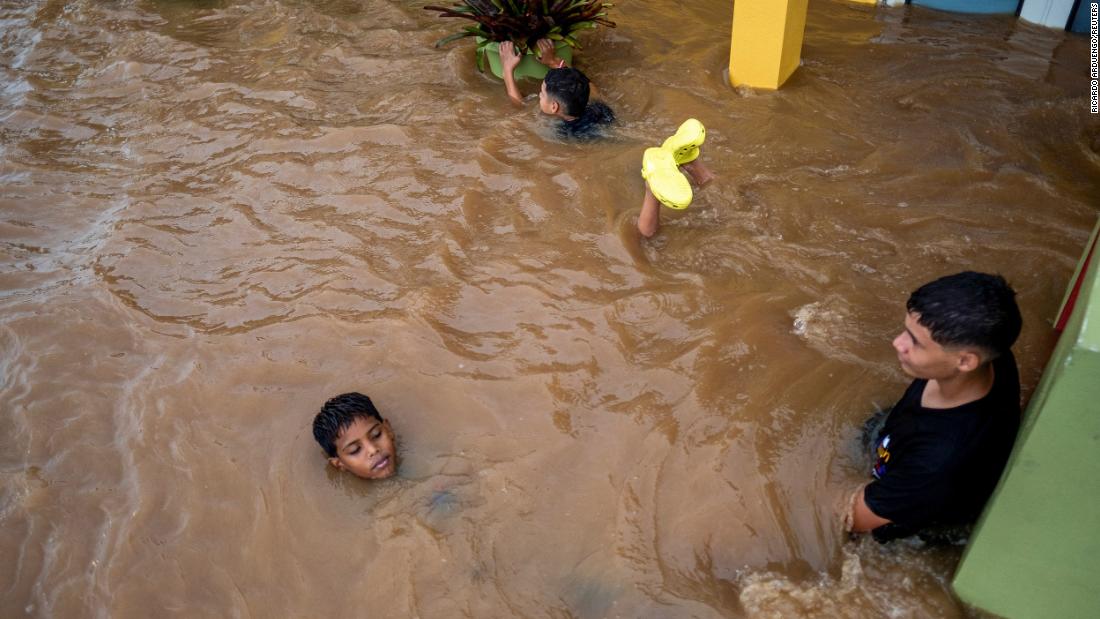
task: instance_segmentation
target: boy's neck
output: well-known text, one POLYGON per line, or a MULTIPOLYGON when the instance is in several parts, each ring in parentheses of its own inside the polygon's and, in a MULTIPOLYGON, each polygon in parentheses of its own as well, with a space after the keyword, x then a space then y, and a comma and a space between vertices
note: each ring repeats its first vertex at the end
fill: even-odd
POLYGON ((989 393, 993 386, 995 375, 992 363, 986 363, 971 372, 961 373, 946 379, 929 379, 921 398, 921 406, 926 408, 941 409, 954 408, 980 399, 989 393))

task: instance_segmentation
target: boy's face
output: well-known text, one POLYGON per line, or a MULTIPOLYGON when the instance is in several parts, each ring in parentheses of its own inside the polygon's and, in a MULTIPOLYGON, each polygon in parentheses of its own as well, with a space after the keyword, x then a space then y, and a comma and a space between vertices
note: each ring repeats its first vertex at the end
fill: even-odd
POLYGON ((392 476, 396 470, 396 448, 393 432, 388 421, 381 421, 372 417, 358 417, 343 431, 338 436, 335 442, 337 456, 329 459, 331 465, 340 470, 346 470, 359 477, 367 479, 382 479, 392 476))
POLYGON ((539 107, 542 112, 548 115, 557 115, 560 108, 560 104, 547 94, 545 81, 542 81, 539 96, 539 107))
POLYGON ((980 363, 980 358, 974 351, 963 348, 946 348, 933 340, 929 329, 919 323, 919 313, 908 313, 904 322, 904 329, 893 341, 899 362, 903 370, 912 377, 931 380, 951 378, 959 373, 975 369, 980 363))

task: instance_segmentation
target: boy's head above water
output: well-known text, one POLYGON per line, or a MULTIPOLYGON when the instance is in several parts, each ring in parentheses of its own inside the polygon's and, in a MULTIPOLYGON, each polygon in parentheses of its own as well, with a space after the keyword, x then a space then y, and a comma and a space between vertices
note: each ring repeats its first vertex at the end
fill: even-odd
POLYGON ((588 78, 580 71, 571 67, 549 69, 542 83, 539 96, 540 111, 549 115, 567 118, 575 118, 582 115, 588 103, 590 95, 590 87, 588 78))
POLYGON ((1016 293, 1002 276, 968 271, 944 277, 928 283, 913 292, 907 302, 907 315, 903 332, 896 337, 893 343, 903 370, 912 376, 925 379, 945 379, 959 372, 969 372, 982 368, 998 357, 1010 351, 1021 330, 1022 320, 1015 298, 1016 293))
POLYGON ((313 435, 328 456, 330 464, 338 470, 346 470, 359 477, 367 479, 383 479, 393 475, 397 464, 396 443, 392 429, 387 421, 383 419, 369 398, 362 394, 354 392, 339 395, 328 400, 315 417, 313 423, 313 435))

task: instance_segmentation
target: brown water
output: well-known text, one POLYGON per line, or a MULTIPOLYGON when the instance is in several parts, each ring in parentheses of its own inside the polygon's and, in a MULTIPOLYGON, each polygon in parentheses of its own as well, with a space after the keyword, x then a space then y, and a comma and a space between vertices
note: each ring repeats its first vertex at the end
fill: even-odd
POLYGON ((0 410, 0 617, 831 617, 968 615, 948 586, 960 551, 847 541, 836 513, 841 496, 866 476, 853 442, 866 414, 895 400, 905 384, 890 347, 908 291, 932 277, 966 268, 1000 271, 1017 286, 1027 326, 1016 349, 1028 394, 1052 346, 1049 325, 1100 204, 1100 122, 1087 114, 1086 39, 1005 19, 813 1, 800 70, 779 93, 734 90, 725 85, 730 2, 624 2, 614 10, 619 27, 588 36, 580 61, 620 117, 613 139, 584 145, 558 143, 534 104, 511 108, 499 83, 475 71, 468 42, 437 51, 430 44, 454 26, 420 10, 421 0, 70 1, 0 2, 0 213, 0 410), (404 456, 397 479, 371 485, 330 473, 309 431, 311 416, 327 397, 345 390, 367 391, 394 423, 404 456), (709 127, 704 157, 721 178, 647 243, 632 228, 642 197, 639 156, 691 115, 709 127))

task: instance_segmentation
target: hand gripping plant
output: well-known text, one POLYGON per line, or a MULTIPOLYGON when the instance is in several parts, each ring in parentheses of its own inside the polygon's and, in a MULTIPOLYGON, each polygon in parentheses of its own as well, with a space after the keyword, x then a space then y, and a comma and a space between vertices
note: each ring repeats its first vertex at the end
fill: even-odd
POLYGON ((461 0, 451 7, 425 6, 425 10, 440 12, 441 17, 456 17, 470 20, 477 23, 436 41, 437 47, 465 37, 477 37, 477 59, 479 69, 483 71, 487 48, 511 40, 522 54, 536 49, 536 42, 546 37, 558 46, 581 48, 575 36, 581 30, 594 29, 599 25, 614 27, 614 23, 606 19, 607 11, 613 5, 601 0, 461 0))

